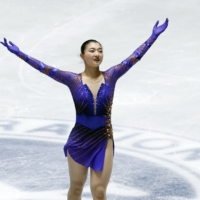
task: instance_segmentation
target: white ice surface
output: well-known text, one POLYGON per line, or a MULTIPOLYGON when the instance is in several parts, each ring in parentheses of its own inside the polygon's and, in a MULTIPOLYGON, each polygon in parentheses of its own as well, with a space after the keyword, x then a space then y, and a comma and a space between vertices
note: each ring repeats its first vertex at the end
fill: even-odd
MULTIPOLYGON (((169 20, 169 27, 158 39, 141 61, 137 64, 119 80, 116 86, 112 116, 113 125, 132 127, 140 129, 145 129, 147 134, 156 131, 176 135, 184 145, 180 146, 183 150, 189 147, 187 141, 182 141, 186 137, 200 139, 200 70, 199 66, 200 60, 199 54, 200 50, 200 28, 199 24, 200 14, 199 10, 200 0, 185 0, 181 1, 175 0, 151 0, 143 0, 139 1, 133 0, 113 0, 109 1, 79 0, 47 0, 34 1, 18 0, 0 0, 0 41, 5 37, 18 45, 22 51, 48 64, 67 71, 80 72, 84 71, 84 66, 79 56, 81 44, 86 40, 92 38, 101 42, 104 49, 104 60, 101 66, 101 70, 105 70, 126 58, 150 36, 154 24, 158 19, 162 24, 167 16, 169 20)), ((75 120, 75 111, 73 102, 68 88, 43 75, 9 52, 4 47, 0 45, 0 118, 8 120, 15 118, 34 119, 39 118, 53 120, 75 120)), ((0 191, 5 193, 4 188, 18 192, 3 182, 0 187, 0 191)), ((191 164, 190 168, 197 171, 200 167, 199 162, 191 164)), ((163 143, 156 143, 158 148, 160 144, 167 145, 164 140, 163 143)), ((182 163, 182 155, 178 155, 182 163)), ((183 166, 188 162, 184 161, 183 166)))
MULTIPOLYGON (((200 50, 199 41, 200 30, 198 23, 200 16, 199 10, 200 2, 196 0, 191 1, 187 0, 181 1, 175 0, 145 1, 128 0, 104 1, 79 1, 59 0, 40 1, 10 0, 6 1, 0 0, 1 9, 0 38, 5 37, 18 45, 22 51, 50 65, 69 71, 80 72, 84 71, 84 66, 79 56, 81 44, 87 39, 92 38, 99 40, 104 48, 104 60, 100 69, 105 70, 121 61, 127 57, 150 36, 154 24, 158 19, 162 24, 167 16, 169 20, 169 27, 159 38, 139 63, 134 66, 126 75, 119 80, 116 87, 113 110, 113 123, 127 125, 133 124, 135 126, 178 134, 198 136, 200 128, 200 103, 200 70, 199 66, 200 60, 199 54, 200 50)), ((40 117, 56 119, 75 119, 74 106, 68 88, 54 81, 33 69, 14 55, 10 54, 2 45, 0 49, 0 65, 1 69, 0 90, 1 96, 0 100, 2 117, 40 117)))

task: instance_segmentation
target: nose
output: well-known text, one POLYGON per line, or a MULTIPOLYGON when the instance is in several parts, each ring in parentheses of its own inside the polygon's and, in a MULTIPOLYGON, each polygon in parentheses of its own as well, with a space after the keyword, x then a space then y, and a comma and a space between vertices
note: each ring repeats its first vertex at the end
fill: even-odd
POLYGON ((96 50, 94 55, 96 56, 99 56, 99 52, 97 51, 96 50))

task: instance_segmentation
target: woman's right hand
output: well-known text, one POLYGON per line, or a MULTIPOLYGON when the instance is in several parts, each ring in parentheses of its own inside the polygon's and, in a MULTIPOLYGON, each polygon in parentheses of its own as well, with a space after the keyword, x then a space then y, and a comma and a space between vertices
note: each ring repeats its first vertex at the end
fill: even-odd
POLYGON ((9 40, 10 45, 8 44, 6 39, 4 37, 4 42, 0 42, 0 43, 6 47, 7 47, 7 49, 11 52, 15 54, 19 54, 20 52, 19 48, 14 44, 10 41, 9 40))

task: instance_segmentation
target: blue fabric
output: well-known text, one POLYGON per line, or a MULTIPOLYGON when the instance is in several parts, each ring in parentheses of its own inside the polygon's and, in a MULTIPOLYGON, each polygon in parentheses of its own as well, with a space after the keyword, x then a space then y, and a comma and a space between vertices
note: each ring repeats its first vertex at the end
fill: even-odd
POLYGON ((93 130, 94 130, 100 127, 106 126, 106 121, 110 119, 109 118, 105 116, 101 115, 88 116, 86 115, 76 115, 76 123, 80 124, 89 128, 93 130))
MULTIPOLYGON (((113 135, 111 119, 111 113, 113 101, 115 87, 117 80, 129 70, 134 64, 140 60, 152 44, 153 44, 157 37, 153 34, 150 38, 137 49, 126 59, 119 64, 112 67, 102 73, 104 77, 104 81, 99 88, 95 102, 91 91, 87 84, 83 84, 81 74, 79 74, 67 71, 63 71, 45 64, 38 60, 27 55, 20 51, 18 47, 12 43, 9 47, 6 41, 2 44, 8 48, 8 49, 36 69, 57 81, 65 85, 70 89, 73 99, 76 111, 76 122, 70 133, 67 141, 64 147, 64 155, 67 156, 67 151, 76 162, 86 167, 90 167, 96 171, 102 171, 103 167, 106 147, 109 139, 113 140, 113 135)), ((114 140, 113 142, 113 153, 114 151, 114 140)))

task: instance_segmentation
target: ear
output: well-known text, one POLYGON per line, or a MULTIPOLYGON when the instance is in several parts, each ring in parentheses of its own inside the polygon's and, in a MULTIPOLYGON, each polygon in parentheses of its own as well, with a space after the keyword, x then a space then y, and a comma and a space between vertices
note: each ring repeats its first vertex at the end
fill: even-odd
POLYGON ((80 54, 81 59, 84 60, 84 55, 82 54, 80 54))

